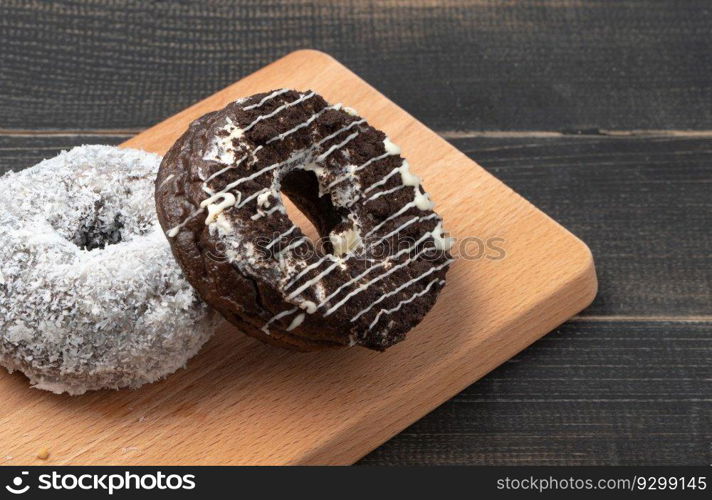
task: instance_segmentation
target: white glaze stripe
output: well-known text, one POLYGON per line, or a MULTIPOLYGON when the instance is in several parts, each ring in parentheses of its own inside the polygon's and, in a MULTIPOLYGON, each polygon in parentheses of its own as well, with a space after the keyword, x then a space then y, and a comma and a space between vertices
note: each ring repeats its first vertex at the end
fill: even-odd
POLYGON ((237 208, 241 208, 245 205, 250 201, 258 197, 266 192, 270 191, 269 188, 263 188, 263 189, 256 192, 251 195, 237 205, 237 208))
POLYGON ((437 278, 428 283, 425 289, 412 295, 411 297, 405 300, 400 301, 397 306, 391 309, 381 309, 372 322, 368 328, 369 331, 377 324, 382 315, 389 315, 399 310, 404 305, 412 302, 418 298, 428 293, 430 289, 435 283, 439 282, 444 285, 445 280, 440 280, 437 278))
MULTIPOLYGON (((384 279, 398 270, 406 266, 415 260, 421 255, 431 248, 424 248, 424 249, 414 255, 414 256, 407 259, 402 263, 394 266, 387 271, 362 285, 360 285, 354 290, 348 294, 340 301, 327 310, 324 314, 325 317, 330 315, 341 307, 353 297, 366 290, 373 284, 384 279)), ((431 234, 426 232, 426 236, 431 234)))
POLYGON ((312 264, 306 267, 289 282, 284 286, 284 290, 288 289, 292 286, 303 276, 308 272, 313 269, 317 267, 327 259, 333 260, 335 259, 331 254, 327 254, 312 264))
POLYGON ((376 199, 382 196, 395 192, 408 186, 404 185, 400 185, 395 187, 388 190, 378 192, 372 196, 366 199, 365 202, 368 202, 376 199))
POLYGON ((339 262, 335 262, 325 270, 313 278, 304 283, 303 285, 296 289, 287 296, 286 300, 290 300, 292 299, 327 275, 331 273, 338 265, 339 267, 339 262))
POLYGON ((207 187, 207 184, 212 180, 221 175, 227 171, 234 168, 236 168, 248 157, 244 156, 246 157, 242 157, 239 161, 232 165, 230 165, 214 173, 206 179, 205 180, 203 184, 207 187))
POLYGON ((317 309, 325 305, 333 298, 338 295, 341 291, 359 280, 374 270, 378 269, 385 266, 389 262, 396 259, 402 255, 411 251, 426 239, 431 233, 426 233, 413 245, 407 248, 402 249, 395 254, 368 268, 363 272, 355 277, 344 283, 318 304, 317 309))
POLYGON ((370 245, 370 248, 379 244, 383 241, 398 233, 410 225, 416 222, 421 221, 425 221, 430 219, 440 217, 435 213, 427 216, 420 217, 416 216, 384 236, 375 242, 370 245))
POLYGON ((328 150, 317 157, 316 160, 317 162, 321 162, 325 160, 330 154, 336 150, 340 149, 351 141, 358 136, 358 131, 350 135, 342 142, 331 146, 328 150))
POLYGON ((306 315, 303 311, 296 316, 294 318, 290 324, 286 329, 287 332, 291 331, 296 328, 302 324, 306 316, 306 315))
POLYGON ((258 213, 251 216, 251 220, 257 220, 261 218, 272 214, 277 211, 281 211, 279 212, 285 213, 285 209, 284 209, 283 205, 280 204, 268 210, 261 213, 258 213))
POLYGON ((364 190, 363 192, 364 196, 366 194, 373 189, 380 186, 385 184, 391 177, 400 172, 400 165, 399 167, 395 167, 390 173, 385 176, 379 181, 373 184, 364 190))
POLYGON ((175 237, 182 229, 186 225, 195 217, 203 212, 203 207, 194 211, 182 222, 178 225, 169 230, 166 234, 170 238, 175 237))
POLYGON ((269 329, 269 325, 275 321, 281 318, 293 313, 299 309, 296 307, 295 308, 281 312, 272 317, 261 329, 265 334, 270 335, 269 329))
POLYGON ((301 236, 301 237, 297 239, 279 252, 278 253, 277 255, 280 256, 287 252, 288 251, 299 246, 305 242, 303 241, 308 241, 308 238, 305 236, 301 236))
POLYGON ((324 143, 334 138, 344 132, 360 124, 365 122, 365 120, 360 120, 349 123, 350 124, 342 128, 323 138, 313 145, 310 149, 314 149, 320 146, 324 143))
POLYGON ((239 203, 241 197, 241 193, 237 191, 237 198, 231 193, 224 193, 217 195, 215 195, 203 201, 200 206, 208 209, 208 215, 204 223, 208 225, 215 221, 220 214, 226 209, 231 207, 239 203), (223 200, 219 203, 214 203, 218 200, 223 200))
MULTIPOLYGON (((380 160, 393 155, 393 153, 387 152, 379 156, 373 158, 354 168, 353 171, 346 175, 341 176, 332 182, 327 188, 331 188, 336 185, 348 179, 349 175, 353 175, 353 173, 357 172, 365 168, 376 161, 380 160)), ((396 167, 392 172, 388 174, 386 178, 388 178, 396 172, 401 167, 396 167)), ((376 183, 376 185, 380 185, 386 181, 380 181, 382 182, 376 183)))
MULTIPOLYGON (((217 194, 208 187, 208 182, 222 174, 228 170, 238 167, 246 157, 242 157, 238 162, 233 165, 228 166, 213 174, 203 181, 202 186, 203 191, 210 195, 208 200, 225 193, 221 192, 217 194)), ((196 210, 177 226, 171 229, 166 233, 169 238, 175 237, 186 224, 194 217, 202 212, 206 207, 202 204, 207 200, 203 200, 199 209, 196 210)))
POLYGON ((289 91, 291 89, 282 89, 275 91, 265 97, 257 103, 243 108, 245 110, 251 110, 260 107, 268 101, 272 99, 289 91))
POLYGON ((268 249, 270 248, 284 237, 286 236, 296 229, 296 226, 292 226, 290 229, 282 233, 269 243, 265 248, 268 249))
POLYGON ((264 120, 272 117, 284 110, 290 107, 292 107, 314 96, 315 94, 314 92, 310 92, 307 94, 305 94, 293 101, 284 104, 280 106, 270 113, 263 115, 258 116, 255 120, 242 129, 245 133, 260 122, 264 120))
POLYGON ((336 109, 336 106, 329 106, 324 108, 318 112, 312 115, 309 119, 290 129, 268 140, 265 144, 270 144, 270 143, 278 140, 282 140, 298 130, 299 130, 308 126, 321 116, 325 112, 332 109, 336 109))
POLYGON ((291 157, 283 162, 276 163, 269 166, 265 167, 249 176, 241 178, 229 184, 221 191, 218 193, 222 193, 228 191, 241 184, 248 181, 260 176, 281 166, 294 160, 291 157))
POLYGON ((359 171, 365 168, 371 164, 375 162, 385 158, 389 156, 392 156, 393 154, 389 152, 387 152, 383 154, 376 157, 372 158, 356 168, 355 171, 359 171))
POLYGON ((346 180, 354 174, 352 172, 347 172, 347 173, 337 177, 337 178, 328 185, 327 184, 326 190, 329 190, 335 186, 346 180))
POLYGON ((176 176, 174 174, 170 174, 172 175, 167 176, 161 184, 160 183, 159 189, 161 188, 176 176))
POLYGON ((416 205, 415 201, 406 204, 399 210, 373 228, 366 234, 364 238, 366 238, 377 231, 387 223, 396 218, 411 208, 415 207, 416 205))
POLYGON ((398 293, 404 289, 435 272, 439 271, 454 262, 454 259, 450 259, 439 266, 433 267, 421 275, 399 286, 399 287, 392 291, 383 295, 367 307, 355 315, 351 320, 351 323, 355 321, 385 299, 398 293))

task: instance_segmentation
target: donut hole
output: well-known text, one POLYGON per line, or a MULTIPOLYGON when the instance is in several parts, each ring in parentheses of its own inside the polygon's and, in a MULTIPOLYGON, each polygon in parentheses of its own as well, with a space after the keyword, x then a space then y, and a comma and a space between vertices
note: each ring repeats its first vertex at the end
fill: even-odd
POLYGON ((90 251, 103 249, 109 246, 133 239, 133 237, 147 234, 150 228, 150 224, 143 224, 123 214, 115 204, 102 200, 94 202, 94 209, 79 219, 77 228, 67 237, 71 242, 82 250, 90 251))
POLYGON ((329 240, 328 236, 334 229, 343 224, 347 217, 348 213, 346 209, 335 207, 330 196, 326 194, 320 196, 319 184, 316 174, 312 171, 301 169, 293 169, 281 178, 281 191, 292 203, 285 203, 288 216, 293 223, 301 229, 305 236, 311 239, 318 251, 325 253, 333 253, 333 246, 329 240))
POLYGON ((124 226, 120 216, 117 213, 112 224, 105 224, 100 221, 91 221, 79 228, 70 240, 81 249, 90 251, 97 249, 103 249, 107 246, 119 243, 123 240, 122 230, 124 226))

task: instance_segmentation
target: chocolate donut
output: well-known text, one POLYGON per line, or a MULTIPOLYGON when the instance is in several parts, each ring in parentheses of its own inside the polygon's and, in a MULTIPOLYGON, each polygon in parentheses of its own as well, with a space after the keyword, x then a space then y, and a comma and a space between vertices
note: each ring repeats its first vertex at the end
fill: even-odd
POLYGON ((35 387, 58 393, 81 394, 89 390, 135 387, 161 379, 186 364, 212 334, 214 327, 213 316, 183 276, 157 223, 153 198, 153 184, 161 157, 146 152, 106 146, 82 146, 15 174, 11 173, 0 178, 0 365, 23 372, 35 387))
POLYGON ((433 204, 396 145, 348 107, 330 104, 314 92, 282 89, 238 100, 193 122, 164 157, 155 183, 158 218, 187 277, 204 299, 237 327, 261 340, 296 350, 315 350, 356 344, 380 351, 403 339, 406 333, 420 321, 434 304, 452 259, 449 253, 452 240, 444 234, 441 218, 433 211, 433 204), (319 245, 308 238, 288 217, 282 200, 283 193, 311 220, 322 238, 319 245))

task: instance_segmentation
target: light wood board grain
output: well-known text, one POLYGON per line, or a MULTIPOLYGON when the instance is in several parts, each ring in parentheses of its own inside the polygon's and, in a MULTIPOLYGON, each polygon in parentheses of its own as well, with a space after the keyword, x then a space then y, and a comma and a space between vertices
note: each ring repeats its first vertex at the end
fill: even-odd
POLYGON ((357 349, 305 354, 281 351, 225 327, 184 369, 161 382, 135 391, 99 392, 72 398, 29 389, 23 376, 0 373, 0 457, 13 457, 12 464, 40 462, 34 458, 40 447, 50 449, 49 464, 350 464, 588 305, 596 294, 596 278, 591 254, 585 244, 326 54, 299 50, 129 140, 123 145, 164 153, 190 121, 241 96, 281 87, 315 90, 332 102, 344 102, 394 138, 436 202, 447 228, 456 238, 503 238, 504 259, 458 259, 448 275, 448 283, 434 309, 406 340, 383 354, 357 349))

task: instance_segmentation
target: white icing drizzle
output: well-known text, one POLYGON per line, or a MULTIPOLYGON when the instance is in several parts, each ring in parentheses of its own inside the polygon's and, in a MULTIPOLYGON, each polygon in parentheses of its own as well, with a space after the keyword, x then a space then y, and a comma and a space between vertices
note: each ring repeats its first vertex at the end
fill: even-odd
MULTIPOLYGON (((212 196, 216 196, 228 192, 239 185, 262 175, 267 172, 275 170, 283 165, 294 161, 292 154, 287 160, 270 165, 246 177, 241 178, 229 184, 224 188, 212 196)), ((325 137, 316 143, 310 149, 315 149, 325 142, 335 137, 341 133, 354 127, 365 121, 366 120, 355 121, 331 134, 325 137)), ((238 208, 242 207, 249 201, 265 191, 263 190, 258 193, 246 198, 238 208)), ((255 220, 260 218, 253 215, 250 219, 255 220)), ((274 212, 274 210, 266 212, 263 216, 274 212)), ((303 151, 298 151, 294 155, 303 153, 303 151)), ((344 144, 354 137, 350 137, 344 144)), ((312 91, 311 95, 315 95, 312 91)), ((357 135, 356 132, 353 136, 357 135)))
POLYGON ((324 113, 329 110, 338 109, 334 106, 329 106, 324 108, 318 112, 312 115, 309 119, 286 131, 268 140, 265 144, 269 144, 275 141, 280 141, 299 130, 308 126, 320 117, 324 113))
MULTIPOLYGON (((215 193, 207 187, 207 183, 214 178, 228 170, 235 168, 240 165, 245 158, 241 158, 235 165, 231 165, 210 176, 202 183, 202 190, 210 195, 208 199, 201 202, 201 208, 194 211, 183 221, 178 225, 169 230, 166 234, 169 238, 174 238, 187 223, 204 210, 204 203, 212 198, 225 193, 215 193)), ((206 224, 210 224, 207 221, 211 217, 209 216, 206 220, 206 224)))
POLYGON ((355 132, 347 137, 343 142, 333 145, 324 153, 318 156, 316 160, 320 162, 327 158, 332 152, 339 149, 344 146, 352 140, 358 136, 358 132, 355 132))
POLYGON ((214 142, 212 148, 203 156, 203 160, 208 161, 214 161, 226 164, 232 164, 235 160, 235 155, 236 151, 233 143, 234 139, 240 139, 244 134, 244 130, 237 127, 231 119, 227 116, 226 123, 221 129, 229 133, 226 137, 217 137, 214 142))
MULTIPOLYGON (((317 157, 316 161, 319 162, 323 161, 326 158, 334 151, 341 148, 356 137, 358 136, 358 131, 348 136, 343 142, 331 146, 328 150, 317 157)), ((326 137, 329 138, 335 137, 337 134, 350 129, 356 126, 365 122, 365 120, 359 120, 350 123, 347 127, 342 128, 341 130, 334 133, 326 137)), ((325 139, 316 143, 319 145, 329 139, 325 139)))
MULTIPOLYGON (((213 198, 213 197, 224 194, 246 181, 251 180, 267 172, 275 169, 293 160, 291 157, 284 162, 277 163, 264 168, 259 171, 254 173, 247 177, 239 179, 234 182, 227 185, 224 189, 217 193, 213 191, 208 187, 208 183, 229 170, 238 166, 248 157, 244 156, 233 165, 230 165, 214 173, 203 182, 202 189, 213 198)), ((285 104, 277 108, 271 113, 259 116, 250 124, 243 129, 240 129, 227 117, 227 123, 224 129, 228 131, 230 127, 235 127, 230 133, 229 138, 233 136, 235 130, 239 130, 239 137, 259 122, 270 117, 287 108, 293 106, 314 96, 314 91, 303 95, 294 101, 285 104)), ((315 144, 311 149, 315 149, 325 142, 335 137, 341 133, 354 127, 366 121, 364 120, 353 122, 339 130, 325 137, 315 144)), ((171 238, 176 236, 185 225, 196 215, 201 211, 193 212, 185 221, 168 231, 167 236, 171 238)), ((327 155, 352 140, 358 134, 352 134, 349 138, 340 145, 332 146, 327 153, 327 155)), ((262 217, 273 213, 277 210, 273 209, 260 214, 260 213, 251 216, 251 220, 257 220, 262 217)), ((294 130, 288 131, 273 138, 269 141, 285 137, 296 130, 296 126, 294 130)), ((314 115, 307 121, 316 119, 316 117, 328 109, 335 109, 333 105, 322 110, 314 115)), ((256 196, 252 195, 241 202, 239 209, 256 196)), ((285 92, 278 91, 274 92, 272 98, 288 91, 288 89, 280 89, 285 92)), ((256 152, 263 148, 260 146, 252 151, 253 158, 256 152)), ((215 220, 209 215, 207 220, 215 220)), ((266 97, 261 102, 266 102, 266 97)), ((253 105, 255 108, 260 106, 253 105)), ((260 192, 257 196, 264 193, 260 192)), ((234 155, 231 160, 234 161, 234 155)))
MULTIPOLYGON (((301 309, 305 310, 307 314, 313 314, 316 310, 316 305, 311 301, 305 300, 297 307, 283 311, 275 315, 268 321, 265 324, 261 329, 265 334, 270 335, 269 326, 270 325, 279 319, 294 313, 301 309)), ((292 321, 285 331, 290 331, 302 324, 305 318, 305 314, 300 312, 292 321)))
POLYGON ((408 187, 405 185, 400 185, 390 189, 378 192, 372 196, 366 199, 365 202, 368 202, 376 199, 382 196, 390 194, 406 187, 408 187))
POLYGON ((355 171, 359 171, 367 167, 373 163, 380 160, 392 155, 393 154, 387 151, 383 154, 376 157, 372 158, 356 168, 355 171))
POLYGON ((436 226, 431 233, 434 241, 435 246, 438 250, 445 251, 449 251, 452 247, 455 241, 455 239, 444 235, 444 229, 443 231, 442 220, 436 226))
POLYGON ((421 192, 419 188, 416 185, 415 192, 414 203, 417 208, 424 211, 427 210, 432 210, 436 205, 430 200, 428 192, 421 192))
POLYGON ((258 207, 262 207, 269 208, 270 203, 269 201, 269 197, 274 194, 272 190, 265 190, 258 195, 257 200, 257 205, 258 207))
POLYGON ((364 195, 368 193, 370 191, 380 186, 385 185, 388 180, 393 176, 399 172, 400 167, 395 167, 390 173, 385 176, 379 181, 373 184, 364 190, 363 193, 364 195))
POLYGON ((401 166, 396 169, 400 172, 402 184, 406 186, 419 186, 421 183, 421 179, 416 175, 411 173, 409 169, 409 164, 405 159, 401 166))
POLYGON ((312 264, 306 267, 291 280, 284 286, 285 291, 292 286, 304 275, 311 270, 317 267, 326 260, 328 259, 332 260, 336 260, 334 256, 330 254, 327 254, 312 264))
MULTIPOLYGON (((389 156, 400 154, 400 148, 396 147, 387 137, 384 141, 384 147, 386 152, 378 156, 374 157, 355 167, 351 167, 349 172, 347 174, 340 176, 331 183, 329 184, 328 189, 344 181, 357 172, 366 168, 373 163, 389 156)), ((387 175, 386 178, 373 185, 375 186, 384 184, 388 178, 396 173, 397 168, 387 175)))
POLYGON ((278 96, 286 93, 290 91, 290 89, 284 88, 275 91, 265 97, 257 103, 243 108, 245 110, 251 110, 260 107, 270 100, 278 96))
POLYGON ((286 331, 290 331, 296 328, 302 324, 305 318, 306 314, 302 312, 303 313, 300 313, 296 316, 294 318, 290 324, 286 329, 286 331))
POLYGON ((346 166, 346 172, 343 174, 336 177, 331 183, 327 185, 325 190, 328 191, 335 186, 348 179, 349 178, 354 178, 355 166, 350 164, 346 166))
MULTIPOLYGON (((324 314, 325 317, 330 315, 341 307, 353 297, 366 290, 373 284, 382 280, 396 271, 406 266, 415 260, 424 253, 430 249, 425 248, 413 256, 407 259, 402 263, 392 267, 386 272, 359 286, 354 290, 349 293, 340 301, 327 310, 324 314)), ((431 233, 426 233, 426 237, 431 233)), ((377 266, 373 266, 374 269, 377 266)))
MULTIPOLYGON (((239 179, 232 183, 227 185, 220 193, 226 192, 243 183, 258 177, 267 172, 294 161, 294 156, 303 154, 304 150, 297 151, 285 161, 276 163, 266 167, 250 175, 250 176, 239 179)), ((365 121, 364 119, 360 121, 355 121, 331 134, 323 138, 312 146, 310 150, 316 149, 324 143, 342 133, 365 121)), ((314 95, 313 91, 310 95, 314 95)))
POLYGON ((305 236, 302 236, 291 243, 286 247, 279 252, 278 252, 277 256, 281 258, 281 256, 285 254, 288 251, 299 246, 309 239, 305 236))
MULTIPOLYGON (((245 178, 240 179, 228 185, 224 189, 217 193, 208 187, 208 183, 228 171, 239 166, 248 156, 241 157, 235 164, 234 149, 228 158, 207 155, 204 159, 220 161, 231 164, 213 174, 203 181, 202 189, 211 197, 224 194, 247 180, 251 180, 288 162, 291 158, 284 162, 271 165, 245 178)), ((232 145, 232 139, 240 137, 259 122, 271 117, 288 108, 305 101, 316 94, 312 91, 299 97, 294 101, 283 104, 268 114, 259 116, 243 129, 236 126, 228 116, 226 124, 223 129, 229 132, 228 138, 220 139, 223 143, 223 152, 227 151, 232 145)), ((325 108, 314 114, 305 122, 289 130, 270 139, 267 143, 283 139, 300 128, 307 126, 329 109, 340 109, 342 105, 333 105, 325 108)), ((341 133, 365 122, 363 119, 355 121, 320 140, 311 149, 315 149, 325 142, 335 137, 341 133)), ((203 210, 199 210, 190 214, 186 219, 166 233, 169 238, 175 237, 188 222, 203 210)), ((269 100, 290 91, 288 89, 280 89, 263 98, 259 103, 243 108, 249 110, 259 107, 269 100)), ((262 217, 270 215, 276 211, 284 212, 284 209, 274 209, 251 216, 251 220, 257 220, 262 217)), ((252 158, 256 161, 255 153, 264 147, 259 146, 251 152, 252 158)), ((356 136, 349 136, 340 148, 356 136)), ((253 198, 249 197, 242 202, 241 207, 253 198)), ((336 149, 332 146, 325 157, 336 149)))
POLYGON ((171 229, 166 233, 169 238, 175 237, 185 225, 187 225, 193 218, 202 213, 203 209, 202 208, 194 211, 183 221, 179 224, 171 229))
MULTIPOLYGON (((339 294, 343 289, 348 287, 362 278, 374 270, 384 267, 391 261, 398 258, 402 255, 411 251, 426 239, 427 239, 430 233, 426 233, 413 245, 407 248, 402 249, 395 254, 368 268, 363 272, 344 283, 318 304, 317 308, 320 308, 328 303, 333 298, 339 294)), ((293 298, 292 295, 297 295, 293 292, 288 299, 293 298)), ((328 274, 325 270, 324 275, 328 274)), ((299 287, 305 289, 308 287, 299 287)), ((423 252, 421 251, 418 255, 423 252)))
POLYGON ((339 257, 352 253, 354 249, 358 248, 362 245, 362 241, 359 232, 352 227, 344 231, 336 233, 333 232, 329 234, 329 238, 334 250, 334 253, 339 257))
POLYGON ((259 199, 259 197, 269 193, 272 191, 268 188, 263 188, 265 189, 260 190, 245 198, 237 207, 237 208, 241 208, 244 206, 249 202, 254 199, 259 199))
POLYGON ((207 183, 214 179, 218 177, 229 170, 236 168, 248 157, 243 157, 234 164, 229 165, 226 167, 214 173, 206 179, 203 184, 207 187, 207 183))
POLYGON ((248 131, 260 122, 264 120, 272 117, 284 110, 294 106, 316 95, 313 91, 312 91, 308 93, 301 96, 295 100, 284 104, 280 106, 271 112, 265 115, 260 115, 243 129, 244 133, 248 131))
POLYGON ((208 211, 208 215, 205 221, 206 226, 214 222, 221 213, 226 209, 235 205, 239 201, 240 195, 239 191, 237 199, 232 193, 219 193, 203 201, 200 206, 203 208, 207 207, 208 211), (218 199, 222 200, 220 203, 215 203, 218 199))
POLYGON ((170 174, 172 175, 167 176, 161 184, 160 183, 159 189, 161 188, 176 176, 174 174, 170 174))
POLYGON ((269 326, 274 322, 281 318, 289 315, 299 310, 296 306, 295 308, 288 310, 283 311, 275 315, 268 321, 265 324, 261 329, 265 334, 270 335, 269 326))
POLYGON ((282 162, 279 162, 263 168, 260 170, 246 177, 241 178, 229 184, 222 190, 215 194, 221 194, 227 192, 241 184, 248 181, 260 176, 268 172, 276 169, 285 164, 289 163, 294 160, 291 157, 286 160, 282 162))
POLYGON ((392 142, 389 137, 386 137, 383 142, 384 142, 384 147, 386 152, 390 155, 399 155, 401 152, 401 148, 397 145, 392 142))
POLYGON ((403 305, 407 304, 428 293, 430 289, 434 284, 439 282, 443 286, 446 280, 440 280, 437 278, 428 283, 425 289, 412 295, 412 296, 405 300, 400 301, 397 306, 391 309, 381 309, 372 322, 368 328, 369 331, 377 324, 382 315, 389 315, 399 310, 403 305))
POLYGON ((394 290, 383 295, 374 302, 354 316, 350 321, 353 322, 355 321, 385 299, 398 293, 404 289, 425 278, 431 274, 440 270, 446 267, 452 263, 455 259, 449 259, 448 261, 438 266, 431 268, 427 271, 419 276, 401 285, 394 290))
MULTIPOLYGON (((341 264, 339 262, 335 262, 325 270, 323 271, 313 278, 309 280, 289 294, 286 299, 288 301, 294 298, 302 292, 310 287, 332 272, 332 271, 341 264)), ((305 271, 301 271, 300 275, 304 272, 305 271)), ((297 277, 295 279, 291 281, 296 281, 297 277)), ((287 286, 285 289, 289 287, 287 286)))
POLYGON ((359 120, 350 123, 350 124, 342 128, 323 138, 316 143, 309 149, 314 149, 318 147, 322 144, 334 138, 344 132, 366 121, 364 120, 359 120))
POLYGON ((276 206, 268 210, 263 212, 261 211, 251 216, 251 220, 257 220, 261 218, 272 214, 277 211, 281 212, 282 213, 286 213, 286 211, 283 205, 276 205, 276 206))
MULTIPOLYGON (((429 237, 434 239, 439 238, 442 232, 440 222, 434 230, 426 233, 411 246, 401 250, 387 259, 375 265, 343 284, 317 305, 317 309, 322 307, 343 290, 374 270, 385 266, 387 263, 405 253, 409 253, 429 237)), ((365 290, 372 284, 382 279, 408 264, 429 249, 425 248, 404 262, 393 267, 387 272, 360 286, 349 294, 340 302, 326 312, 325 316, 329 315, 339 308, 352 297, 365 290)), ((294 290, 287 296, 286 300, 292 300, 301 293, 312 286, 331 273, 341 262, 337 261, 326 269, 294 290)), ((407 226, 416 222, 437 218, 438 214, 434 213, 423 217, 415 217, 403 224, 387 235, 371 245, 372 246, 397 233, 407 226)), ((320 265, 329 256, 325 256, 304 269, 284 287, 285 291, 310 270, 320 265)), ((442 249, 436 242, 436 248, 442 249)))
POLYGON ((307 313, 312 314, 316 311, 317 305, 313 302, 308 300, 304 300, 299 305, 300 308, 304 309, 307 313))
POLYGON ((435 213, 425 216, 416 216, 412 218, 384 236, 375 242, 371 243, 371 247, 375 246, 398 233, 407 227, 416 222, 420 222, 439 217, 439 215, 435 213))
MULTIPOLYGON (((408 163, 404 161, 401 165, 388 174, 388 177, 400 172, 403 185, 371 196, 368 201, 393 192, 407 186, 414 186, 414 200, 404 206, 401 210, 384 221, 366 235, 369 236, 382 227, 386 223, 412 207, 416 207, 422 210, 427 210, 433 207, 428 195, 419 191, 420 179, 416 176, 410 173, 408 163)), ((318 304, 317 308, 321 307, 347 287, 375 269, 382 267, 389 261, 413 249, 428 237, 441 237, 441 233, 435 231, 427 233, 412 247, 402 250, 385 261, 370 268, 356 277, 343 284, 318 304)), ((336 262, 289 294, 286 300, 292 300, 302 292, 309 288, 331 273, 340 264, 336 262)), ((379 277, 364 285, 359 286, 356 291, 351 292, 340 302, 327 311, 325 316, 329 315, 353 296, 367 288, 373 283, 413 260, 409 259, 403 264, 396 266, 383 276, 379 277)), ((370 246, 375 245, 399 232, 410 224, 438 217, 436 213, 423 217, 414 217, 370 246)), ((383 141, 386 153, 378 158, 400 153, 400 148, 387 139, 383 141)), ((304 269, 284 287, 287 289, 295 283, 307 272, 323 262, 324 258, 304 269)), ((351 140, 357 134, 353 134, 336 148, 351 140)), ((338 179, 331 183, 330 187, 342 181, 338 179)), ((375 158, 364 163, 362 167, 375 160, 375 158)), ((330 136, 334 136, 342 131, 340 130, 330 136)), ((324 155, 320 155, 319 159, 323 159, 324 155)), ((350 126, 354 125, 358 122, 353 122, 350 126)), ((359 168, 355 167, 351 173, 359 168)), ((424 252, 420 251, 416 257, 424 252)), ((439 247, 438 242, 435 247, 439 247)))
POLYGON ((274 239, 264 248, 269 249, 284 237, 293 232, 296 228, 297 227, 293 225, 290 229, 284 232, 279 235, 274 239))
POLYGON ((368 232, 365 237, 367 237, 376 232, 387 223, 396 218, 411 208, 416 207, 416 203, 417 202, 413 201, 406 204, 399 210, 393 214, 377 225, 368 232))
POLYGON ((224 214, 219 214, 213 226, 211 226, 211 232, 214 227, 217 232, 222 235, 226 235, 234 233, 234 227, 230 221, 226 218, 224 214))

